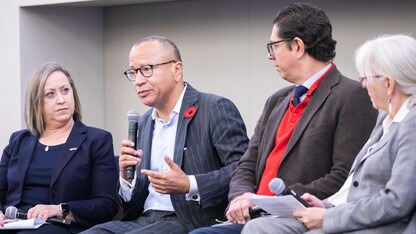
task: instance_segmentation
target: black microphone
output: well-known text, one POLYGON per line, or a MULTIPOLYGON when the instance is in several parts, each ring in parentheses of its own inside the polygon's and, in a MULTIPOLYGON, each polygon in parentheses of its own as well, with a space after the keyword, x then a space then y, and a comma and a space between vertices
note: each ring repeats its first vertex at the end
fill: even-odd
POLYGON ((303 205, 306 207, 310 207, 309 206, 306 201, 299 197, 295 192, 285 185, 281 178, 275 178, 270 181, 269 186, 270 191, 276 194, 277 195, 290 195, 294 197, 296 199, 303 205))
MULTIPOLYGON (((132 148, 136 150, 137 148, 138 127, 138 123, 140 119, 140 116, 138 112, 134 110, 130 110, 127 114, 128 122, 128 140, 132 141, 135 145, 132 148)), ((133 179, 134 177, 135 170, 135 166, 133 165, 126 167, 127 179, 133 179)))
POLYGON ((252 219, 265 216, 267 215, 271 215, 269 213, 265 211, 261 208, 258 206, 254 206, 249 208, 249 213, 250 219, 252 219))
MULTIPOLYGON (((27 218, 27 212, 20 210, 13 206, 10 206, 6 208, 5 215, 8 219, 21 219, 26 220, 27 218)), ((48 222, 56 224, 70 225, 71 223, 71 221, 66 219, 64 219, 57 217, 51 217, 47 219, 47 223, 48 222)))

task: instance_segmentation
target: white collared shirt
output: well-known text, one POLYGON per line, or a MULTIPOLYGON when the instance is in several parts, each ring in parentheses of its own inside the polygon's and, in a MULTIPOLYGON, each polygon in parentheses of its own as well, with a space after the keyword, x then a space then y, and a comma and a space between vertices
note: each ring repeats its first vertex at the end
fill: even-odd
MULTIPOLYGON (((308 91, 316 81, 325 73, 329 70, 332 64, 333 63, 330 63, 327 65, 317 73, 312 76, 305 81, 302 85, 303 86, 307 88, 308 88, 308 91)), ((305 99, 307 92, 300 97, 300 101, 303 101, 305 99)))

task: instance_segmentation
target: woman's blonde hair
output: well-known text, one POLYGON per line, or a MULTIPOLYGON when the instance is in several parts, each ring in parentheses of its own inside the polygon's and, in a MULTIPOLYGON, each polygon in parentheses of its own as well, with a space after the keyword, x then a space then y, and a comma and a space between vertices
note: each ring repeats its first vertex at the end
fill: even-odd
POLYGON ((47 79, 53 72, 59 71, 65 74, 71 86, 73 93, 75 108, 73 116, 73 119, 77 121, 81 121, 81 106, 79 98, 74 82, 69 73, 69 72, 60 65, 54 62, 49 62, 41 65, 35 69, 29 77, 26 87, 25 112, 25 120, 27 127, 32 134, 39 136, 43 134, 45 130, 46 126, 44 115, 43 105, 44 97, 44 86, 47 79))

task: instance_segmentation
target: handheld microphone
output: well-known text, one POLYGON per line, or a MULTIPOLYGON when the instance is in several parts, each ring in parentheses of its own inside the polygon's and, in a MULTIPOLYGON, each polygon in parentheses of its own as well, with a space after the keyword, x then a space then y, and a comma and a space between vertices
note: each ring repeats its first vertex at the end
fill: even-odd
MULTIPOLYGON (((6 208, 5 212, 5 216, 9 219, 21 219, 26 220, 27 218, 27 212, 20 210, 13 206, 10 206, 6 208)), ((48 222, 56 224, 70 225, 71 223, 71 221, 57 217, 51 217, 47 219, 47 223, 48 222)))
MULTIPOLYGON (((135 145, 132 148, 136 150, 137 148, 138 125, 139 119, 140 121, 140 116, 138 112, 134 110, 130 110, 127 114, 128 122, 128 140, 132 141, 135 145)), ((135 170, 135 166, 133 165, 126 167, 127 179, 133 179, 134 177, 135 170)))
POLYGON ((250 219, 252 219, 265 216, 267 215, 271 215, 269 213, 265 211, 261 208, 258 206, 253 206, 255 207, 250 207, 249 209, 249 213, 250 219))
POLYGON ((269 186, 270 191, 276 194, 277 195, 289 195, 293 196, 296 199, 303 205, 306 207, 310 207, 309 206, 306 202, 306 201, 299 197, 295 192, 285 185, 281 178, 275 178, 270 181, 269 186))

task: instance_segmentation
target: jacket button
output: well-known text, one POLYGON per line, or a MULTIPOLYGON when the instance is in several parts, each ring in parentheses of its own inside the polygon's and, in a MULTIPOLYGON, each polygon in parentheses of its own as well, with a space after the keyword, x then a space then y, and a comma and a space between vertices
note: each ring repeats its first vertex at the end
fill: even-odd
POLYGON ((359 183, 358 181, 354 181, 353 184, 354 187, 358 187, 359 183))
POLYGON ((51 193, 54 197, 55 196, 57 195, 57 191, 53 190, 52 189, 51 193))

